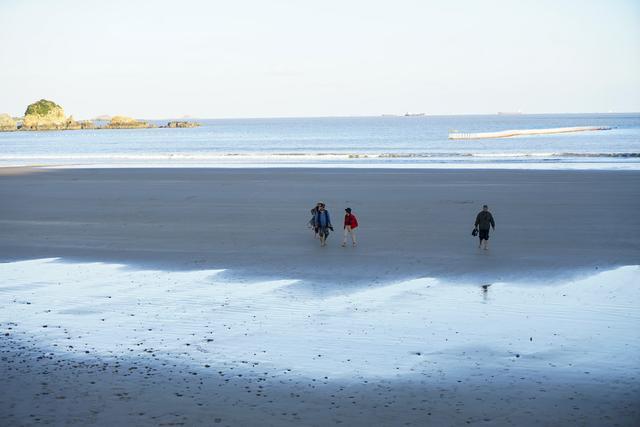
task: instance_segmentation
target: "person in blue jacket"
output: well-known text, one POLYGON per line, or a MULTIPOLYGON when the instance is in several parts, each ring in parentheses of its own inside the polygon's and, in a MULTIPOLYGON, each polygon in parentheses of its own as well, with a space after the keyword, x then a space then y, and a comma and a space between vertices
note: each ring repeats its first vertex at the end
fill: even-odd
POLYGON ((317 231, 318 235, 320 239, 321 247, 326 246, 326 240, 329 234, 329 230, 333 231, 333 229, 329 213, 326 209, 325 203, 319 203, 318 208, 315 214, 314 219, 314 225, 317 231))

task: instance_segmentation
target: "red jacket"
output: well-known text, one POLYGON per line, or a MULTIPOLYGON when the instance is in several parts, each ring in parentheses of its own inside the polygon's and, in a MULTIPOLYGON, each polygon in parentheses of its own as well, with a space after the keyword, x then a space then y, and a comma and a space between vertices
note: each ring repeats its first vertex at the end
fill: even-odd
POLYGON ((344 220, 344 227, 342 228, 346 228, 346 226, 350 226, 352 230, 358 227, 358 222, 356 217, 352 214, 346 214, 344 220))

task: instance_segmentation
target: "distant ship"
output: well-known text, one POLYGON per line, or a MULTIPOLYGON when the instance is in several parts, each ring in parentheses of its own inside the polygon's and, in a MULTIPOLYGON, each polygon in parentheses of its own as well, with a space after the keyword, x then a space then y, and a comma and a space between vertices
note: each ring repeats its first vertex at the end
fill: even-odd
POLYGON ((426 114, 424 113, 408 113, 408 112, 403 115, 406 117, 410 117, 423 116, 426 114))
POLYGON ((498 115, 520 115, 524 114, 520 111, 517 111, 513 112, 497 112, 498 115))

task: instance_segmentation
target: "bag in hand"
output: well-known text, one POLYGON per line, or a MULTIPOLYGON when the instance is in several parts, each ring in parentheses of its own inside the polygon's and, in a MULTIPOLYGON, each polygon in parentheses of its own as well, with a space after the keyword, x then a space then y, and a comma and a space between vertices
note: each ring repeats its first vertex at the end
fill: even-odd
POLYGON ((475 227, 472 231, 472 236, 474 236, 474 237, 478 235, 478 229, 476 228, 475 227))

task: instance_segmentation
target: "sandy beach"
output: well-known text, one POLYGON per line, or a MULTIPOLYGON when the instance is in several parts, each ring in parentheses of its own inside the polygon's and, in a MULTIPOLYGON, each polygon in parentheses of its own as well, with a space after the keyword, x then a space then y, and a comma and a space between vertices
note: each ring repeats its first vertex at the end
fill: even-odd
POLYGON ((637 264, 640 254, 638 242, 640 195, 640 173, 601 171, 499 171, 246 169, 135 169, 45 170, 29 173, 20 173, 0 177, 0 258, 4 261, 35 258, 65 257, 69 259, 157 265, 172 269, 228 269, 248 277, 303 279, 308 283, 329 281, 340 286, 354 286, 428 276, 446 278, 471 278, 482 283, 503 280, 516 281, 608 267, 637 264), (314 243, 306 227, 310 210, 318 199, 326 202, 336 229, 325 249, 314 243), (486 202, 498 222, 491 239, 490 258, 475 250, 476 240, 470 235, 476 214, 486 202), (351 207, 360 220, 360 246, 356 251, 340 249, 342 216, 346 207, 351 207))
POLYGON ((52 170, 23 168, 0 172, 0 329, 1 351, 0 424, 109 425, 469 425, 636 425, 640 420, 639 341, 640 173, 629 171, 550 171, 275 169, 80 169, 52 170), (316 200, 325 200, 336 229, 323 249, 305 226, 316 200), (471 232, 476 213, 485 202, 497 220, 488 251, 479 251, 471 232), (340 247, 342 210, 349 205, 359 218, 358 248, 340 247))

